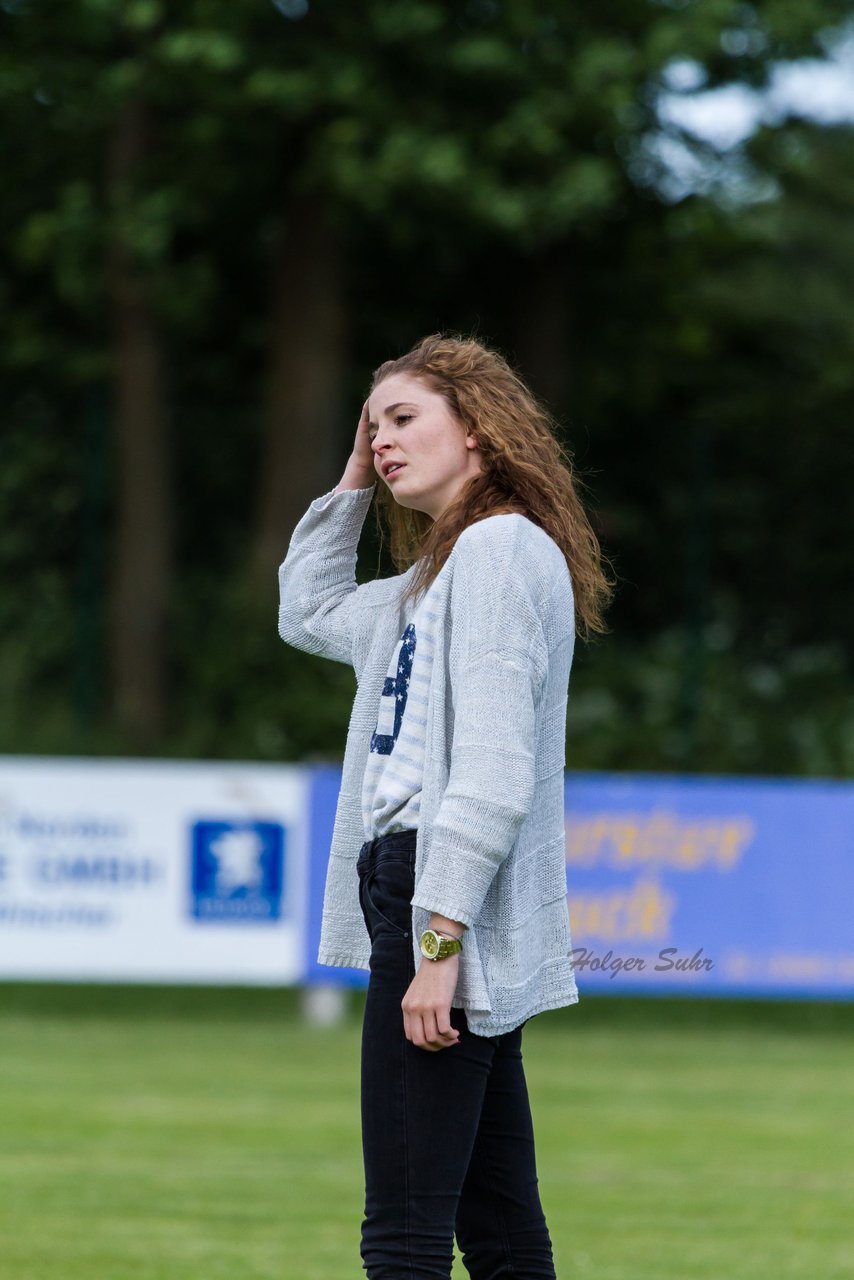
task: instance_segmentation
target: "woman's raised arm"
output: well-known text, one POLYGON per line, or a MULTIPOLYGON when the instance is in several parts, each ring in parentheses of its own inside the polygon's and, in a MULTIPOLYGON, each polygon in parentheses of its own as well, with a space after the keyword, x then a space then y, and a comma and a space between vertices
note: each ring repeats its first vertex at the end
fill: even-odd
POLYGON ((368 431, 367 400, 362 410, 353 450, 342 478, 335 490, 314 500, 294 530, 286 557, 278 569, 279 592, 278 632, 285 642, 303 650, 340 662, 352 664, 354 616, 358 586, 355 575, 359 537, 373 494, 376 477, 368 431))

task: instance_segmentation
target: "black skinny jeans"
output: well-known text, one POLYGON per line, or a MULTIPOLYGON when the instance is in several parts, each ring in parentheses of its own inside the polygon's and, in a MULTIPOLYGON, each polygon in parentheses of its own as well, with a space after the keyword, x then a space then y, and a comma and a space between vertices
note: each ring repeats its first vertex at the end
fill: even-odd
POLYGON ((414 892, 415 832, 407 829, 363 844, 358 863, 360 903, 372 942, 369 980, 362 1035, 361 1107, 366 1193, 360 1253, 369 1280, 450 1280, 454 1233, 466 1268, 473 1280, 516 1277, 520 1280, 555 1280, 552 1247, 539 1196, 532 1123, 521 1052, 522 1027, 491 1039, 471 1033, 463 1009, 451 1009, 451 1024, 461 1032, 458 1044, 433 1052, 415 1046, 405 1038, 401 1002, 415 974, 411 934, 411 899, 414 892))

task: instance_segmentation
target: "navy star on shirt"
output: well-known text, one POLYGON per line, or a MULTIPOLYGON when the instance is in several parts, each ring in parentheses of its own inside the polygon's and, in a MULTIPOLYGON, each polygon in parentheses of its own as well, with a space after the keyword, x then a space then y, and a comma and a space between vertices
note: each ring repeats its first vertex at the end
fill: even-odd
POLYGON ((383 687, 377 728, 371 737, 370 752, 386 755, 391 754, 400 731, 406 704, 416 644, 416 633, 414 623, 409 623, 402 635, 396 655, 395 674, 386 676, 383 687))

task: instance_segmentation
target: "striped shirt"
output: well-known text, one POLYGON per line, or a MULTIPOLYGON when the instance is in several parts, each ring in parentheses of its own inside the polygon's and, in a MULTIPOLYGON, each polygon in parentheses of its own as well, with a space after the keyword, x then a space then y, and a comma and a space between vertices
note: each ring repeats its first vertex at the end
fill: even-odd
POLYGON ((423 774, 429 690, 436 643, 436 625, 439 620, 433 588, 426 593, 403 631, 391 660, 383 685, 376 730, 372 733, 362 788, 362 808, 366 841, 393 831, 418 828, 423 774))

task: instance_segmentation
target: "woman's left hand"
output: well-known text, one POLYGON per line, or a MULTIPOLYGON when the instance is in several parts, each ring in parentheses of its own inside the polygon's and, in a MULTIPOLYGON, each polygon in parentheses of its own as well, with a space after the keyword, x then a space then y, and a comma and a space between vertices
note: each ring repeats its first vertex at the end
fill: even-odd
POLYGON ((460 956, 456 954, 437 961, 423 960, 402 1001, 405 1036, 415 1046, 434 1052, 452 1046, 459 1041, 460 1033, 450 1022, 451 1003, 457 986, 460 956))

